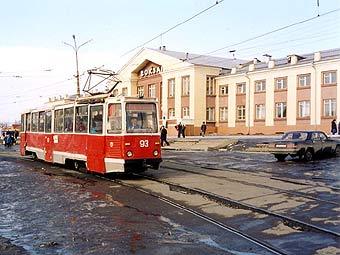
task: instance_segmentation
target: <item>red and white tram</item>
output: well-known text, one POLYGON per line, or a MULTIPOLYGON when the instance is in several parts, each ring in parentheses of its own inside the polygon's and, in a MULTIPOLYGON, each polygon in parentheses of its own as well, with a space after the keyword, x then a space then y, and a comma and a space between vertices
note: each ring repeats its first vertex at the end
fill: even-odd
POLYGON ((23 113, 21 117, 22 127, 20 147, 20 155, 31 155, 36 158, 49 162, 68 165, 76 169, 83 165, 89 171, 103 174, 115 172, 139 172, 144 171, 149 167, 157 170, 162 160, 161 156, 160 137, 158 131, 158 109, 156 100, 124 97, 92 96, 70 100, 66 100, 62 103, 51 104, 46 109, 36 109, 23 113))

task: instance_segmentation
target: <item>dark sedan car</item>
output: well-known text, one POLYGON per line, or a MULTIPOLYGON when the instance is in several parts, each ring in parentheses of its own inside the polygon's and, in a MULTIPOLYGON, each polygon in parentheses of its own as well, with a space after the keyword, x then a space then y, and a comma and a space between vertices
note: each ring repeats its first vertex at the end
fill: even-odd
POLYGON ((324 132, 320 131, 292 131, 284 134, 281 139, 273 142, 269 143, 268 148, 270 153, 271 153, 276 157, 278 161, 284 161, 289 154, 292 157, 299 157, 299 159, 304 159, 305 161, 309 161, 313 160, 315 156, 320 155, 333 155, 340 156, 340 141, 338 141, 328 138, 324 132))

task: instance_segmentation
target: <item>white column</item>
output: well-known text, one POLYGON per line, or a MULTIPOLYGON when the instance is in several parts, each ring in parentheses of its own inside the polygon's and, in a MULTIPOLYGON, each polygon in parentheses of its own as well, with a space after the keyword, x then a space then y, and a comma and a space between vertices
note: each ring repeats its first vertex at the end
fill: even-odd
POLYGON ((274 124, 275 111, 274 106, 275 108, 274 97, 274 91, 275 87, 274 80, 273 76, 269 75, 267 80, 266 81, 266 116, 265 125, 268 126, 273 126, 274 124))
POLYGON ((295 75, 291 75, 287 77, 287 87, 288 85, 287 92, 287 125, 296 125, 296 115, 297 109, 296 111, 297 103, 296 99, 297 97, 296 78, 296 76, 295 75))
POLYGON ((228 96, 228 127, 235 127, 236 123, 236 84, 234 83, 229 85, 228 90, 229 95, 228 96))

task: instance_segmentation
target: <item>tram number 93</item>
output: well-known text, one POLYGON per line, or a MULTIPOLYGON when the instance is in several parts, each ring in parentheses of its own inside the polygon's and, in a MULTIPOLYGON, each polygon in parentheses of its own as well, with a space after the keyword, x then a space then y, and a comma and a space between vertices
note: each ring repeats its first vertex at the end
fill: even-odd
POLYGON ((149 141, 147 140, 140 140, 139 144, 140 142, 140 147, 143 148, 148 148, 149 146, 149 141))

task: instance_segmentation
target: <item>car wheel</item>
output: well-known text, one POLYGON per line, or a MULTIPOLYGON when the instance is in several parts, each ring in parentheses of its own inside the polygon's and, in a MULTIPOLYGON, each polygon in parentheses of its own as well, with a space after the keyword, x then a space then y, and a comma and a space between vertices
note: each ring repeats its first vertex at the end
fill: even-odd
POLYGON ((335 155, 336 157, 340 157, 340 145, 337 145, 335 151, 335 155))
POLYGON ((279 162, 283 162, 285 159, 287 155, 277 154, 273 156, 275 156, 275 157, 279 162))
POLYGON ((304 160, 308 162, 308 161, 312 161, 314 157, 314 152, 313 154, 312 150, 308 149, 305 153, 304 156, 304 160))

